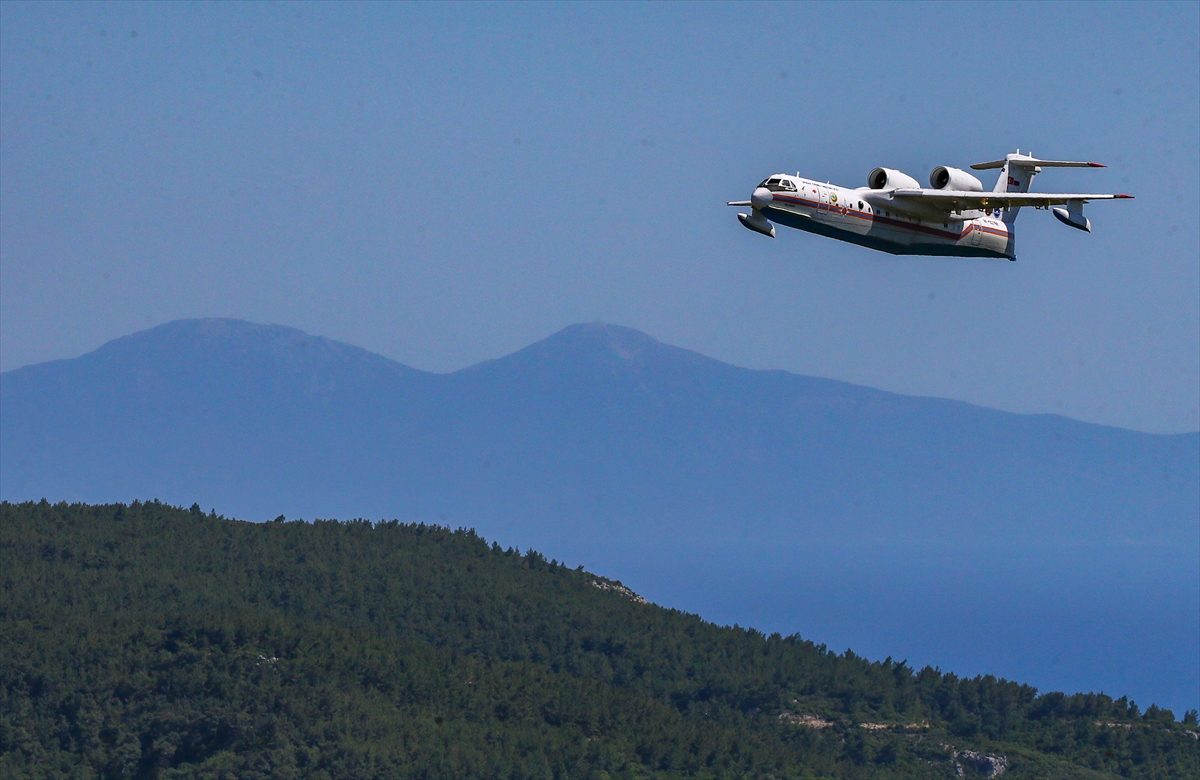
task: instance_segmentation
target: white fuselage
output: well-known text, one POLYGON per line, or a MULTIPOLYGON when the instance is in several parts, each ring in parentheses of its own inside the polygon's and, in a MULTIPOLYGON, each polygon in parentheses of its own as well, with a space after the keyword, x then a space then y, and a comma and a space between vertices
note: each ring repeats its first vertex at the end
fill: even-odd
POLYGON ((767 180, 770 197, 762 197, 757 189, 754 207, 769 221, 896 254, 939 255, 1015 258, 1015 242, 1011 221, 1004 220, 1004 211, 924 212, 921 207, 906 203, 902 209, 889 190, 851 189, 777 173, 767 180))

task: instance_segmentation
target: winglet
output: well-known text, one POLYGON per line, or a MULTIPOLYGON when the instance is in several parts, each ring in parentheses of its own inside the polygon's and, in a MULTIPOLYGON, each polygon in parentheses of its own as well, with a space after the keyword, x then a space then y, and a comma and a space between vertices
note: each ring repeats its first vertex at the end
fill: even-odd
POLYGON ((1117 194, 1113 195, 1114 199, 1134 199, 1134 196, 1127 194, 1117 194))

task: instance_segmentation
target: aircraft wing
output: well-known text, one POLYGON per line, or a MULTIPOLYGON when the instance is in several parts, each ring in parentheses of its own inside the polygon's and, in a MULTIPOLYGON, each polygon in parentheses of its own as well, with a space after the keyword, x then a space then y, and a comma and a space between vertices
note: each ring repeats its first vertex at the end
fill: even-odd
POLYGON ((1066 204, 1071 201, 1086 201, 1113 199, 1129 199, 1133 197, 1127 194, 986 192, 922 189, 896 189, 891 195, 902 202, 933 206, 943 206, 950 210, 981 209, 1028 206, 1041 207, 1066 204))

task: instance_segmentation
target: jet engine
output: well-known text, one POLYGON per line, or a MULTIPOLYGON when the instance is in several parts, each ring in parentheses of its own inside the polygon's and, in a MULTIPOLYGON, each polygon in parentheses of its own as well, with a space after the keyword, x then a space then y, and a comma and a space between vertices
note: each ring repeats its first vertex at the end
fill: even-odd
POLYGON ((944 166, 938 166, 931 172, 929 182, 934 189, 959 191, 984 192, 983 185, 976 177, 960 169, 944 166))
POLYGON ((871 171, 867 180, 869 188, 878 190, 902 188, 912 188, 919 189, 920 185, 915 179, 897 170, 879 167, 871 171))

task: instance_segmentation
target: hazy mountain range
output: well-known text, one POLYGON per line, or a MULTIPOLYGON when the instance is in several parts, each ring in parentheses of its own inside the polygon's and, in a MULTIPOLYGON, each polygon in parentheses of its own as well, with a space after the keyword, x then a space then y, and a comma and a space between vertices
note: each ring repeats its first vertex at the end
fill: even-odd
MULTIPOLYGON (((1092 608, 1103 625, 1150 619, 1142 597, 1125 606, 1105 591, 1157 598, 1168 637, 1152 626, 1130 629, 1146 649, 1096 648, 1092 662, 1068 645, 1055 669, 1095 669, 1080 685, 1120 666, 1124 691, 1138 691, 1139 667, 1180 698, 1154 697, 1182 711, 1200 699, 1197 629, 1200 624, 1200 434, 1152 435, 1043 415, 1016 415, 948 400, 904 396, 825 379, 738 368, 610 324, 576 325, 504 358, 443 375, 419 371, 358 348, 284 327, 212 319, 175 322, 110 342, 83 357, 31 366, 0 374, 0 498, 98 502, 153 498, 255 520, 286 516, 420 519, 477 529, 489 538, 538 549, 624 580, 657 599, 713 617, 805 633, 822 630, 857 641, 856 651, 897 631, 928 636, 915 612, 904 619, 903 604, 959 597, 975 608, 1003 659, 1013 659, 1033 634, 988 611, 1010 607, 1025 616, 1050 608, 1038 630, 1072 633, 1054 607, 1075 615, 1092 608), (857 609, 869 592, 896 622, 857 609), (1163 668, 1162 654, 1176 658, 1175 671, 1163 668), (1029 586, 1028 603, 1009 602, 1029 586)), ((954 664, 979 656, 972 639, 959 655, 913 661, 954 664)), ((1094 636, 1074 631, 1082 645, 1095 646, 1094 636)), ((1036 683, 1038 670, 1014 669, 1036 683)), ((918 639, 894 651, 925 648, 918 639)))

